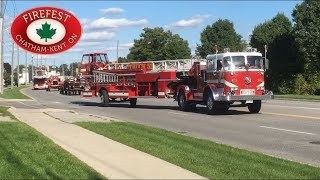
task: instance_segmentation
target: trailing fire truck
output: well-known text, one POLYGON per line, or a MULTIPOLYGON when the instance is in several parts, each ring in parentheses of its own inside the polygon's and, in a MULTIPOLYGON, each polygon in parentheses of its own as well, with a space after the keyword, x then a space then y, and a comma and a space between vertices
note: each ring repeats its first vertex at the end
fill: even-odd
POLYGON ((59 77, 60 76, 52 75, 52 77, 51 75, 47 81, 47 86, 46 91, 51 91, 51 89, 55 89, 60 90, 61 86, 62 88, 63 82, 59 77))
POLYGON ((83 87, 79 78, 80 77, 74 77, 70 76, 72 77, 66 77, 65 81, 63 82, 61 87, 60 90, 60 94, 69 95, 81 95, 82 90, 83 92, 83 87))
POLYGON ((35 70, 35 76, 33 78, 33 88, 34 90, 41 89, 46 89, 48 87, 47 82, 46 73, 45 73, 46 71, 42 68, 38 68, 40 69, 35 70))
POLYGON ((83 96, 100 96, 102 106, 109 106, 110 99, 121 98, 128 99, 131 107, 135 107, 138 98, 154 97, 157 98, 174 98, 178 103, 179 108, 184 111, 194 111, 197 104, 205 105, 209 114, 219 112, 226 112, 235 102, 239 102, 240 106, 247 106, 251 113, 258 113, 261 108, 261 101, 273 98, 272 92, 264 89, 264 61, 261 53, 255 52, 229 52, 227 49, 224 53, 208 55, 206 60, 189 59, 187 60, 170 60, 136 63, 118 63, 112 64, 107 61, 107 54, 103 53, 85 54, 81 65, 82 81, 84 84, 83 96), (187 71, 181 76, 177 77, 178 71, 187 71))

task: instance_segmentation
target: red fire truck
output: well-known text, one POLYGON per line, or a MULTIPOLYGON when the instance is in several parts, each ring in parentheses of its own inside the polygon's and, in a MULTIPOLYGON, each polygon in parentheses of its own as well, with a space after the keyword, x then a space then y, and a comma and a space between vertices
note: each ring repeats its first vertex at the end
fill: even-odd
POLYGON ((179 108, 184 111, 194 111, 197 104, 205 105, 209 114, 211 113, 227 111, 235 102, 240 102, 240 106, 247 106, 251 113, 259 113, 261 106, 261 100, 272 99, 272 92, 264 89, 264 62, 261 53, 255 52, 223 52, 225 53, 208 55, 206 60, 172 60, 160 61, 164 64, 163 68, 157 69, 156 62, 142 62, 145 63, 150 63, 150 68, 139 67, 130 69, 131 66, 124 67, 125 63, 109 64, 105 53, 85 54, 81 68, 83 76, 84 90, 84 96, 100 96, 102 106, 109 106, 110 99, 120 98, 129 99, 131 108, 135 106, 137 102, 137 98, 151 97, 160 98, 172 97, 178 101, 179 108), (189 66, 191 66, 184 76, 177 77, 176 75, 179 68, 183 70, 189 66), (103 60, 97 62, 97 58, 103 60), (178 62, 185 62, 182 65, 178 62), (83 62, 88 59, 86 63, 83 62), (170 68, 168 64, 171 64, 170 68))
POLYGON ((46 89, 47 87, 47 80, 45 72, 46 71, 41 68, 37 69, 35 72, 35 76, 33 78, 33 88, 34 90, 41 89, 46 89))
POLYGON ((57 76, 52 76, 54 75, 50 76, 48 80, 47 81, 47 86, 46 90, 49 91, 51 91, 51 89, 55 89, 60 90, 61 86, 62 88, 63 82, 64 81, 60 81, 62 80, 57 76))

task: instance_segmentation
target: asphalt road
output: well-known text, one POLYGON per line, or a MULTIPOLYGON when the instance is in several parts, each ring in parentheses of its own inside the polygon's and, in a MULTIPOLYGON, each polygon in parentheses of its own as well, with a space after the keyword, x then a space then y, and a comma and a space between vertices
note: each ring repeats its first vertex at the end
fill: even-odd
POLYGON ((84 98, 80 96, 71 96, 61 95, 56 91, 47 92, 43 90, 36 90, 26 89, 24 92, 38 101, 12 102, 0 102, 1 104, 27 108, 58 108, 68 109, 80 112, 111 117, 119 119, 153 126, 167 129, 172 131, 197 137, 209 139, 216 142, 263 153, 309 164, 320 166, 320 102, 273 100, 267 102, 263 102, 261 113, 257 114, 249 114, 246 107, 231 108, 227 114, 219 115, 206 115, 204 106, 198 106, 196 112, 182 112, 177 109, 177 103, 170 99, 163 100, 159 99, 138 99, 137 108, 128 108, 128 102, 111 104, 111 107, 99 107, 100 98, 84 98))

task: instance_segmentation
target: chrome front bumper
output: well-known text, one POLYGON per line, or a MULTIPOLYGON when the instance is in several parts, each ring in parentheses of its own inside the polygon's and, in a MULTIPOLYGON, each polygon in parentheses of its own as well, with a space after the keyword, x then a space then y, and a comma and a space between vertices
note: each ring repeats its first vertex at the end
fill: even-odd
POLYGON ((215 101, 240 101, 257 100, 267 100, 274 99, 274 95, 272 94, 268 94, 264 95, 235 95, 219 96, 215 96, 213 97, 215 101))

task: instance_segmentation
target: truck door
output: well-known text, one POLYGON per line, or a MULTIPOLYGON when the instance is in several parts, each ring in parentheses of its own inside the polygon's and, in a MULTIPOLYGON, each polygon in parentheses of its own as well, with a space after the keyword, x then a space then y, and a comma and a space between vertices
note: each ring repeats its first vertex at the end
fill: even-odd
POLYGON ((90 69, 92 68, 90 68, 92 60, 92 54, 85 54, 84 56, 83 54, 81 65, 81 71, 82 75, 89 75, 90 73, 90 69))

